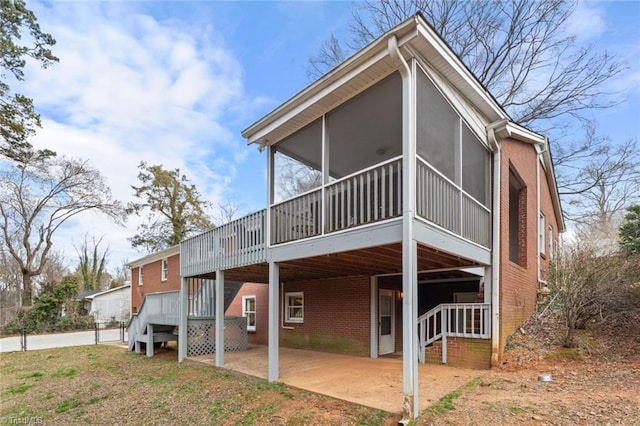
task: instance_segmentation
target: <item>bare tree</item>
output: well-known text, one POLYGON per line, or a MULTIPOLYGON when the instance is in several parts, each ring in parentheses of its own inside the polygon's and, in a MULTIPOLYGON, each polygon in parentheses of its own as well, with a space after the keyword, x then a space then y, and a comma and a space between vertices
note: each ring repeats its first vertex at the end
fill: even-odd
POLYGON ((319 53, 310 58, 307 72, 310 77, 318 77, 343 60, 347 53, 360 48, 405 19, 419 11, 467 66, 517 122, 532 127, 544 119, 549 127, 549 120, 564 116, 579 116, 582 111, 608 107, 615 103, 602 86, 625 68, 606 52, 601 52, 593 46, 578 46, 575 37, 565 33, 566 24, 576 7, 577 1, 553 0, 505 0, 483 1, 451 0, 393 0, 389 1, 367 0, 356 3, 352 11, 353 21, 351 26, 352 40, 344 48, 333 35, 321 47, 319 53))
POLYGON ((0 327, 2 327, 16 314, 16 309, 22 305, 20 288, 21 282, 21 274, 19 265, 6 249, 5 244, 0 240, 0 327))
POLYGON ((578 144, 557 144, 554 156, 554 162, 559 192, 563 199, 565 218, 588 234, 595 232, 609 241, 609 245, 615 245, 616 234, 626 208, 630 205, 640 202, 640 147, 634 138, 616 146, 610 138, 598 135, 594 123, 589 123, 585 128, 585 138, 578 144))
POLYGON ((318 54, 314 55, 309 58, 307 69, 307 76, 310 78, 318 78, 332 68, 346 59, 346 54, 335 35, 332 33, 329 38, 322 43, 318 54))
POLYGON ((603 253, 593 237, 585 237, 563 245, 557 254, 555 265, 551 272, 550 283, 555 304, 562 312, 566 322, 565 347, 576 347, 575 330, 584 328, 589 320, 599 318, 604 320, 622 315, 628 311, 637 310, 640 294, 639 289, 635 283, 639 269, 638 258, 626 257, 617 253, 603 253))
POLYGON ((85 239, 80 249, 76 248, 79 261, 77 272, 81 281, 79 286, 81 290, 101 290, 106 286, 104 280, 108 275, 105 269, 106 265, 107 257, 109 253, 109 247, 101 251, 99 247, 104 237, 97 238, 93 236, 90 243, 87 235, 85 235, 85 239))
POLYGON ((53 245, 53 236, 66 222, 87 211, 99 211, 117 220, 121 220, 122 212, 120 204, 112 198, 111 193, 99 171, 93 168, 84 160, 61 157, 43 156, 33 152, 20 158, 19 162, 0 160, 3 169, 0 175, 0 229, 4 245, 11 257, 18 263, 21 273, 23 306, 32 304, 33 285, 32 279, 43 272, 53 245))
POLYGON ((224 203, 218 203, 218 207, 219 213, 214 216, 214 220, 219 226, 230 222, 234 220, 236 213, 237 215, 238 208, 236 204, 230 200, 228 200, 224 203))

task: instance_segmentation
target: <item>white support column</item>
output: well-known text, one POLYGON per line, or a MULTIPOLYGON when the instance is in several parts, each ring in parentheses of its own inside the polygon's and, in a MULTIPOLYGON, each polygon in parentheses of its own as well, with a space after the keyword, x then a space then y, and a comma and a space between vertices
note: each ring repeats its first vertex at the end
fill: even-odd
POLYGON ((148 324, 147 327, 147 338, 146 351, 146 355, 147 357, 151 357, 154 355, 154 351, 153 324, 148 324))
POLYGON ((418 351, 417 320, 417 245, 413 233, 413 223, 415 214, 416 160, 416 127, 415 123, 416 105, 416 100, 414 79, 416 63, 412 58, 409 65, 399 49, 396 37, 392 36, 388 41, 388 49, 391 60, 400 61, 399 71, 402 77, 402 130, 402 161, 403 229, 402 235, 403 309, 402 315, 403 321, 403 402, 404 420, 410 420, 416 418, 419 414, 418 351))
POLYGON ((269 301, 268 324, 268 381, 272 382, 278 379, 279 375, 279 286, 279 263, 271 261, 269 263, 269 301))
POLYGON ((378 315, 377 308, 378 290, 377 277, 371 277, 370 289, 371 293, 370 298, 370 324, 371 322, 370 331, 370 357, 374 359, 378 357, 378 315))
POLYGON ((218 368, 224 365, 224 355, 225 349, 224 338, 224 270, 216 270, 215 301, 215 318, 216 322, 215 329, 215 339, 216 343, 215 358, 215 364, 218 368))
POLYGON ((188 323, 188 278, 182 277, 181 280, 179 313, 180 311, 178 340, 178 361, 181 362, 186 358, 187 354, 188 323))

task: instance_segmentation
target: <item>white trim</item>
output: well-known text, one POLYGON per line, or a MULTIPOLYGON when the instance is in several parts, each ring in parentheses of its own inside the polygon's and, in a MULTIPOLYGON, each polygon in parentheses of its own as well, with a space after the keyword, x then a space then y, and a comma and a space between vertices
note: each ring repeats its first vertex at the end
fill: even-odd
POLYGON ((296 292, 285 292, 284 299, 284 319, 286 323, 304 323, 304 291, 298 291, 296 292), (289 299, 293 297, 299 297, 303 299, 301 305, 291 305, 289 299), (295 316, 291 316, 290 308, 295 308, 300 309, 301 315, 300 317, 295 316))
POLYGON ((142 286, 144 284, 143 279, 143 270, 144 266, 143 265, 139 265, 141 266, 138 266, 138 286, 142 286))
POLYGON ((161 280, 162 282, 166 282, 168 279, 168 258, 163 258, 161 261, 161 280))
POLYGON ((242 316, 247 318, 247 331, 255 332, 257 323, 257 300, 256 295, 243 295, 242 298, 242 316), (246 308, 246 301, 253 298, 253 311, 248 311, 246 308), (254 325, 250 325, 248 314, 253 314, 254 325))
POLYGON ((180 254, 180 245, 176 245, 156 253, 151 254, 128 263, 127 266, 132 269, 140 265, 144 265, 152 263, 159 260, 163 258, 167 258, 172 256, 180 254))

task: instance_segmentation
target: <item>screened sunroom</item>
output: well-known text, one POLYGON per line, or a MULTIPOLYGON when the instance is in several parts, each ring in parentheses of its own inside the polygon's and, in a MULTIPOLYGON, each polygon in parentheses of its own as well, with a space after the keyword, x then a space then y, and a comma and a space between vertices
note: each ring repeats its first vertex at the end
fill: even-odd
MULTIPOLYGON (((331 233, 400 217, 402 213, 403 99, 403 83, 399 72, 394 72, 345 102, 323 114, 299 130, 272 145, 270 174, 271 244, 275 245, 331 233)), ((416 167, 415 198, 416 216, 483 247, 490 247, 490 152, 421 68, 417 66, 415 75, 415 97, 416 167)))

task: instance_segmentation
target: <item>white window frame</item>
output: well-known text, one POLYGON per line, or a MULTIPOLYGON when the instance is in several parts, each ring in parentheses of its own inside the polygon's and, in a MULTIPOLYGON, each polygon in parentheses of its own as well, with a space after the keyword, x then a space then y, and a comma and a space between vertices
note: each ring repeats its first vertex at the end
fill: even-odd
POLYGON ((555 242, 553 226, 549 225, 548 229, 549 249, 548 247, 549 258, 553 258, 554 250, 554 242, 555 242))
POLYGON ((141 286, 143 285, 143 266, 139 266, 138 271, 138 285, 141 286))
POLYGON ((285 292, 285 322, 292 323, 304 323, 304 292, 285 292), (302 298, 302 305, 291 305, 291 299, 294 298, 298 298, 298 297, 302 298), (301 309, 301 317, 291 316, 291 309, 297 309, 301 309))
POLYGON ((257 314, 256 295, 246 295, 242 297, 242 316, 247 318, 247 331, 255 332, 256 330, 257 318, 257 314), (253 311, 247 310, 247 300, 253 299, 253 303, 254 309, 253 311), (249 315, 253 315, 254 321, 253 320, 254 325, 250 325, 249 315))
POLYGON ((540 212, 539 219, 539 234, 538 243, 539 253, 541 254, 545 254, 546 252, 545 237, 546 229, 546 220, 545 216, 543 212, 540 212))
POLYGON ((161 260, 161 281, 163 281, 163 282, 168 280, 168 260, 169 259, 165 258, 161 260))

